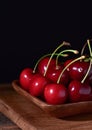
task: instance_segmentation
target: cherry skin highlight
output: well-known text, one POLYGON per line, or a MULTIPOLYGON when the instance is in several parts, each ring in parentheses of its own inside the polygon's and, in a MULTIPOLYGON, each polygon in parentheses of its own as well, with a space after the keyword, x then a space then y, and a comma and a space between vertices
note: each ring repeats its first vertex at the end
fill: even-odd
MULTIPOLYGON (((60 74, 64 68, 65 67, 61 64, 57 65, 58 66, 54 65, 53 65, 49 67, 47 72, 46 77, 52 81, 53 83, 57 83, 57 81, 59 77, 60 74)), ((60 83, 65 84, 63 85, 67 85, 69 81, 69 74, 67 70, 62 74, 62 75, 60 79, 60 83)))
POLYGON ((53 84, 47 84, 44 91, 44 97, 46 101, 48 104, 57 105, 62 104, 66 102, 68 97, 68 93, 67 89, 64 85, 52 83, 53 84))
POLYGON ((29 89, 29 93, 34 96, 38 97, 43 95, 43 92, 45 87, 49 82, 46 78, 39 74, 35 74, 30 83, 29 89))
MULTIPOLYGON (((41 75, 45 75, 44 74, 47 69, 47 65, 50 58, 48 57, 46 57, 40 61, 38 65, 38 71, 41 75)), ((48 68, 53 65, 56 65, 56 60, 54 59, 52 59, 48 68)))
MULTIPOLYGON (((69 69, 69 73, 70 77, 72 80, 76 80, 81 81, 85 75, 88 69, 89 65, 89 63, 87 62, 82 61, 78 61, 76 62, 71 65, 70 65, 69 69)), ((90 75, 90 72, 89 73, 90 75)))
POLYGON ((21 86, 24 90, 28 91, 30 82, 33 76, 33 70, 30 68, 26 68, 22 70, 19 77, 19 82, 21 86))

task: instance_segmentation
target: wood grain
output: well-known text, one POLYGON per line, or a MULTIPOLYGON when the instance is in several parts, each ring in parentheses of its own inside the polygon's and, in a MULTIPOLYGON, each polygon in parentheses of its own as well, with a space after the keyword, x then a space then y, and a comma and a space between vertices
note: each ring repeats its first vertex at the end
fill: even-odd
POLYGON ((87 130, 92 130, 92 114, 84 114, 75 116, 67 117, 59 119, 51 116, 47 114, 38 107, 32 103, 22 96, 18 94, 17 93, 12 87, 11 85, 3 84, 4 85, 0 85, 0 111, 6 116, 10 119, 22 129, 25 130, 80 130, 78 129, 87 130))

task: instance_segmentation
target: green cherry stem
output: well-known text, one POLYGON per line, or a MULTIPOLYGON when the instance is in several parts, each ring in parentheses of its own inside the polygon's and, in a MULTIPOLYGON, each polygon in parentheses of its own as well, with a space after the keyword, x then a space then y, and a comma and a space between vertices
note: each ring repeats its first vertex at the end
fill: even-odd
POLYGON ((84 54, 83 56, 81 56, 77 58, 72 61, 65 67, 64 68, 60 74, 58 80, 57 79, 57 84, 59 84, 61 78, 63 73, 66 72, 64 71, 68 69, 67 68, 75 62, 82 59, 86 59, 85 58, 84 54))
POLYGON ((61 44, 55 49, 50 58, 47 65, 47 68, 44 73, 44 77, 46 75, 48 68, 53 57, 57 51, 58 50, 63 46, 65 45, 70 46, 70 43, 63 41, 63 43, 61 44))
MULTIPOLYGON (((50 53, 48 54, 47 54, 41 57, 36 63, 33 70, 33 73, 35 73, 37 67, 40 61, 46 57, 53 55, 50 53)), ((65 57, 69 56, 66 54, 60 54, 60 56, 65 57)), ((71 45, 69 43, 66 42, 63 44, 67 45, 71 45)), ((59 54, 57 53, 53 54, 56 56, 59 54)))
POLYGON ((81 55, 83 55, 85 48, 88 44, 89 41, 92 41, 92 39, 88 40, 87 41, 84 45, 81 51, 81 55))
MULTIPOLYGON (((46 57, 51 56, 51 54, 47 54, 43 56, 37 61, 37 62, 34 67, 33 72, 34 74, 39 63, 42 59, 46 57)), ((61 54, 62 57, 67 57, 69 55, 65 54, 61 54)), ((59 55, 57 54, 59 53, 55 53, 55 56, 59 55)))
MULTIPOLYGON (((84 83, 90 71, 92 63, 92 59, 90 58, 89 66, 87 71, 84 77, 81 82, 82 83, 84 83)), ((92 52, 90 44, 90 41, 88 39, 87 42, 90 54, 90 57, 92 57, 92 52)))
MULTIPOLYGON (((51 56, 51 52, 50 54, 47 54, 41 57, 37 62, 34 67, 33 72, 34 74, 39 63, 42 59, 46 57, 51 56)), ((58 54, 59 53, 55 53, 56 57, 58 54)))
MULTIPOLYGON (((71 52, 75 54, 76 54, 80 53, 76 50, 70 49, 66 49, 68 50, 64 50, 57 55, 56 60, 56 65, 57 67, 58 63, 59 56, 62 56, 60 55, 67 52, 71 52)), ((68 54, 67 55, 68 57, 68 54)))

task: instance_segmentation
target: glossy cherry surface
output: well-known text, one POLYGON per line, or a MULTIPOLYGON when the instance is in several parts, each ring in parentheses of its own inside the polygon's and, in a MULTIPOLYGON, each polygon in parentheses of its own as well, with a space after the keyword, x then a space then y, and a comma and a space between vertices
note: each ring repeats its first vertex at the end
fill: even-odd
POLYGON ((70 44, 66 42, 61 43, 52 53, 45 55, 38 60, 33 70, 30 68, 25 68, 20 74, 19 80, 20 84, 21 87, 27 91, 33 96, 40 97, 41 100, 43 96, 45 100, 48 104, 56 105, 61 104, 68 102, 73 102, 92 101, 92 52, 90 42, 90 40, 87 40, 87 43, 85 44, 84 45, 81 52, 80 57, 67 59, 66 61, 61 59, 68 56, 68 52, 73 52, 74 54, 78 54, 78 51, 76 50, 69 49, 65 49, 62 51, 60 51, 62 46, 67 45, 65 46, 70 46, 70 44), (84 54, 86 45, 88 45, 89 53, 89 55, 84 54), (63 57, 60 59, 62 60, 60 64, 59 56, 63 57))
MULTIPOLYGON (((47 65, 50 58, 48 57, 43 58, 39 63, 38 66, 38 72, 43 75, 44 75, 44 73, 47 69, 47 65)), ((50 63, 48 68, 51 66, 56 64, 56 60, 54 59, 52 59, 50 63)))
MULTIPOLYGON (((78 61, 76 62, 71 65, 70 64, 69 70, 69 74, 71 79, 81 81, 84 77, 88 69, 89 65, 89 63, 87 62, 82 61, 78 61)), ((90 72, 89 73, 90 75, 90 72)))
POLYGON ((88 101, 92 100, 92 88, 89 84, 83 83, 79 82, 81 81, 74 80, 70 82, 72 83, 69 84, 68 90, 70 102, 75 102, 88 101))
POLYGON ((28 91, 29 85, 31 80, 33 76, 33 72, 31 71, 34 71, 30 68, 26 68, 22 70, 19 77, 19 82, 22 88, 28 91))
MULTIPOLYGON (((73 59, 69 59, 64 62, 64 67, 66 67, 69 63, 73 61, 73 59)), ((68 66, 67 71, 69 71, 69 67, 68 66)))
MULTIPOLYGON (((62 64, 59 65, 55 66, 57 65, 53 65, 49 67, 47 72, 46 77, 52 81, 53 83, 57 83, 58 77, 59 79, 60 74, 64 68, 62 64)), ((63 85, 67 85, 69 81, 69 74, 67 70, 62 74, 62 75, 60 79, 60 83, 65 84, 63 85)))
POLYGON ((66 102, 68 97, 68 93, 67 88, 63 85, 59 84, 55 84, 53 83, 51 84, 47 84, 44 91, 44 96, 47 103, 50 104, 57 105, 62 104, 66 102))
POLYGON ((49 82, 46 78, 39 74, 35 74, 30 83, 29 89, 29 93, 34 96, 42 96, 43 94, 44 89, 46 84, 50 83, 49 82))

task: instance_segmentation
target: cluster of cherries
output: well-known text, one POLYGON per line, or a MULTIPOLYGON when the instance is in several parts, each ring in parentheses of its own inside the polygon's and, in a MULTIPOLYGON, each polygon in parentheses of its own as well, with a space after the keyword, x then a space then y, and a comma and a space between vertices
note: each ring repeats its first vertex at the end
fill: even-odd
POLYGON ((24 68, 21 72, 19 76, 19 81, 21 88, 22 88, 26 91, 33 96, 37 97, 45 101, 46 103, 54 105, 58 105, 72 102, 72 103, 76 102, 87 101, 91 101, 92 99, 92 53, 91 49, 90 40, 87 40, 87 43, 83 46, 80 57, 65 60, 65 62, 61 62, 59 61, 59 57, 66 57, 68 56, 67 52, 71 52, 75 54, 79 53, 78 52, 77 50, 68 49, 58 52, 59 49, 64 46, 69 46, 70 44, 66 42, 64 42, 57 47, 52 54, 48 54, 40 58, 37 62, 34 68, 35 69, 29 68, 24 68), (83 55, 84 51, 86 46, 88 46, 90 55, 87 56, 83 55))

